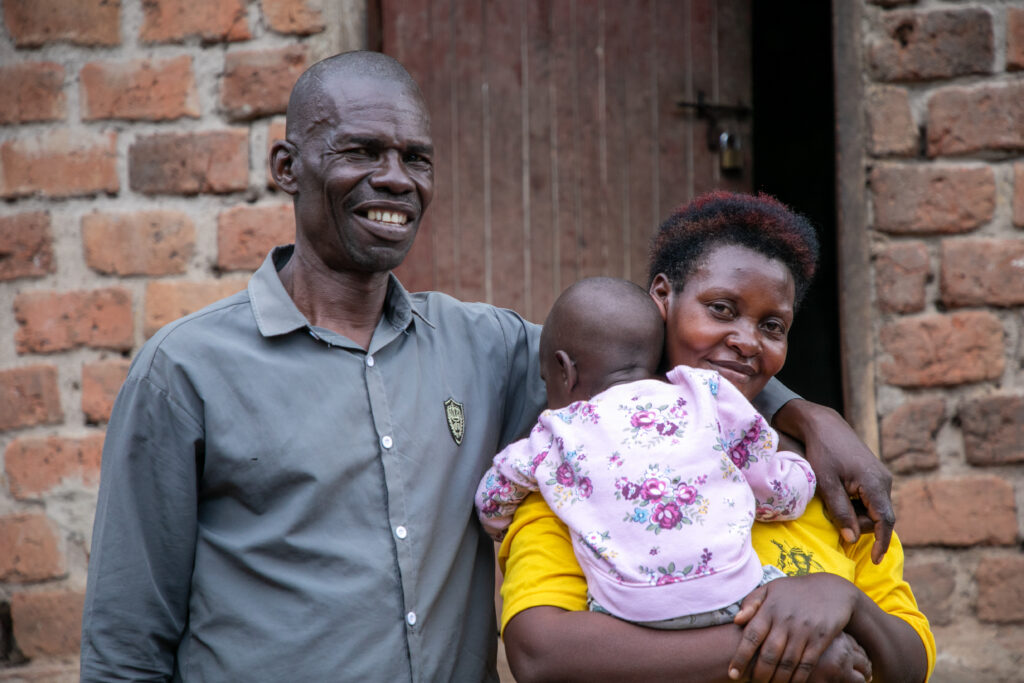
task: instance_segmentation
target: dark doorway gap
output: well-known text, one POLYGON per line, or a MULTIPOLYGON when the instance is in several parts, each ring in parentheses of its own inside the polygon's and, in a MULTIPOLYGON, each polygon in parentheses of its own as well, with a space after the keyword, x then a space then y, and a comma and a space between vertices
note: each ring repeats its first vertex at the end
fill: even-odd
POLYGON ((829 2, 799 3, 779 3, 760 0, 752 3, 753 79, 753 187, 775 196, 807 217, 818 230, 822 248, 818 275, 797 315, 791 332, 788 360, 778 378, 802 396, 842 412, 836 224, 834 119, 831 11, 829 2))

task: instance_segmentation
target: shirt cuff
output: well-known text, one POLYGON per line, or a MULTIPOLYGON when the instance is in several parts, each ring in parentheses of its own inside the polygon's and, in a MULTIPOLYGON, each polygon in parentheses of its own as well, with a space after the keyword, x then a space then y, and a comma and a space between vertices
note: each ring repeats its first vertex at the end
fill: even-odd
POLYGON ((792 391, 777 379, 772 377, 761 392, 752 401, 754 406, 771 425, 775 413, 790 400, 802 398, 801 396, 792 391))

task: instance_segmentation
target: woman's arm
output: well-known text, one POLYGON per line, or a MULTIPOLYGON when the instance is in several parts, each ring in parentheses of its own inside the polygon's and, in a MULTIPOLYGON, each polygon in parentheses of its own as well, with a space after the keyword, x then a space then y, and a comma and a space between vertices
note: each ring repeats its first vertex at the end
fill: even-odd
POLYGON ((772 423, 777 429, 801 440, 805 445, 805 456, 810 463, 817 477, 819 494, 846 540, 851 543, 861 534, 862 526, 851 498, 860 500, 863 504, 874 530, 875 540, 871 555, 873 562, 879 563, 889 547, 895 520, 891 499, 892 476, 884 465, 867 447, 839 414, 830 408, 801 399, 792 399, 775 412, 772 423))

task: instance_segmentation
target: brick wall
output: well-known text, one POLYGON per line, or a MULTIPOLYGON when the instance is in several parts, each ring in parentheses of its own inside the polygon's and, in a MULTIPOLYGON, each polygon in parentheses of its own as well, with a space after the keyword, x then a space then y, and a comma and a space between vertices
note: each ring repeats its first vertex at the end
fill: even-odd
MULTIPOLYGON (((362 46, 365 17, 361 0, 4 0, 0 43, 0 287, 0 680, 76 680, 77 637, 104 425, 131 355, 158 326, 241 287, 270 245, 290 239, 291 205, 270 187, 265 164, 268 141, 282 135, 284 101, 291 83, 305 65, 337 50, 362 46)), ((897 473, 898 528, 908 548, 908 575, 936 630, 941 652, 936 681, 1015 680, 1024 661, 1024 557, 1020 549, 1024 461, 1024 2, 942 2, 938 0, 873 0, 864 6, 865 150, 876 306, 875 329, 882 456, 897 473)))
POLYGON ((1024 3, 943 2, 922 0, 870 0, 864 8, 865 151, 876 310, 877 391, 882 457, 896 473, 897 528, 908 550, 907 574, 934 628, 940 650, 935 681, 1018 681, 1024 660, 1024 555, 1021 551, 1021 505, 1024 495, 1024 137, 1024 3))
POLYGON ((268 141, 283 136, 283 115, 291 85, 307 65, 331 53, 364 46, 365 4, 356 0, 3 0, 0 38, 0 238, 0 680, 77 680, 78 636, 104 427, 133 353, 160 325, 239 289, 271 245, 291 241, 292 203, 270 186, 266 162, 268 141))

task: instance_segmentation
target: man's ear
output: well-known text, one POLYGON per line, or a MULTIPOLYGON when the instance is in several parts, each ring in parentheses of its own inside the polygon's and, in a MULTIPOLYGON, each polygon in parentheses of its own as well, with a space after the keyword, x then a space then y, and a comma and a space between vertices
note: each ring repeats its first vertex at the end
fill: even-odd
POLYGON ((673 294, 673 287, 668 277, 663 273, 659 273, 653 280, 649 289, 649 293, 657 306, 664 321, 667 321, 670 300, 673 294))
POLYGON ((294 195, 298 190, 294 165, 298 163, 298 151, 295 145, 285 140, 276 140, 271 147, 269 159, 271 174, 276 184, 286 193, 294 195))
POLYGON ((560 380, 565 387, 567 395, 571 393, 578 383, 578 373, 574 362, 564 350, 558 350, 554 353, 560 369, 560 380))

